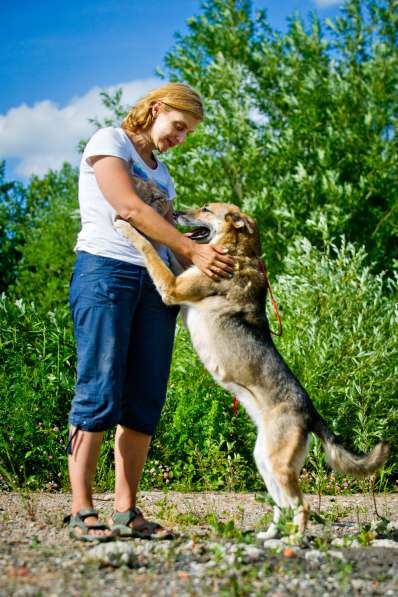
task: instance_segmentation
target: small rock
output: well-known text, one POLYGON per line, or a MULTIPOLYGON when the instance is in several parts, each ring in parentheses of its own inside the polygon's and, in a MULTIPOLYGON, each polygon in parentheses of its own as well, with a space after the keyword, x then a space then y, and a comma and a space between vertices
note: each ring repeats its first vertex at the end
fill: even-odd
POLYGON ((305 559, 308 561, 320 561, 324 559, 325 557, 324 553, 318 550, 310 550, 305 553, 305 559))
POLYGON ((282 549, 285 545, 285 543, 281 540, 283 539, 269 539, 265 541, 264 542, 264 547, 268 549, 282 549))
POLYGON ((29 575, 29 571, 27 567, 25 566, 16 566, 18 567, 13 567, 9 570, 8 575, 11 577, 25 577, 29 575))
MULTIPOLYGON (((131 544, 120 541, 114 541, 116 542, 105 543, 101 543, 90 549, 85 556, 85 561, 94 561, 99 563, 104 566, 110 566, 116 568, 124 565, 131 567, 137 565, 137 556, 131 544)), ((141 561, 139 565, 143 565, 141 561)))
POLYGON ((330 557, 344 561, 345 561, 345 558, 342 552, 340 551, 334 550, 330 550, 329 549, 328 554, 330 557))
POLYGON ((331 541, 331 545, 333 546, 340 547, 348 547, 351 545, 352 541, 353 540, 347 537, 336 537, 331 541))
POLYGON ((265 541, 269 540, 273 540, 276 538, 274 537, 270 537, 269 532, 267 531, 261 531, 257 533, 256 534, 256 538, 261 541, 263 540, 265 541))
POLYGON ((398 549, 398 542, 390 539, 376 539, 371 542, 371 546, 374 547, 383 547, 391 549, 398 549))
POLYGON ((250 545, 244 545, 243 548, 245 557, 252 561, 260 559, 263 554, 263 551, 257 547, 250 545))

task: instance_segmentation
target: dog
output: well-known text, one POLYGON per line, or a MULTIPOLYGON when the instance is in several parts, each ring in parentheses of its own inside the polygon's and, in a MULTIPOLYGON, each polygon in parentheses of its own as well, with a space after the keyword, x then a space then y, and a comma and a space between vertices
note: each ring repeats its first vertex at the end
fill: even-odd
MULTIPOLYGON (((166 305, 182 305, 182 314, 194 347, 204 365, 219 384, 238 398, 255 424, 258 432, 254 452, 254 459, 270 495, 275 503, 272 521, 264 537, 268 539, 278 536, 278 522, 283 508, 289 508, 293 513, 293 520, 300 533, 304 533, 308 522, 309 506, 304 500, 299 484, 299 475, 306 457, 311 433, 319 437, 324 447, 329 464, 338 471, 360 477, 371 475, 383 465, 390 453, 387 442, 379 442, 368 455, 356 456, 343 447, 318 413, 303 387, 288 367, 274 345, 265 311, 265 303, 267 290, 259 264, 261 250, 258 230, 255 221, 233 204, 211 203, 199 209, 177 213, 177 223, 193 229, 188 235, 196 242, 213 244, 224 247, 234 259, 235 271, 232 278, 212 279, 193 266, 176 276, 161 259, 150 242, 128 223, 120 219, 115 220, 115 228, 142 253, 149 273, 166 305)), ((178 270, 178 265, 173 259, 173 268, 178 270)))

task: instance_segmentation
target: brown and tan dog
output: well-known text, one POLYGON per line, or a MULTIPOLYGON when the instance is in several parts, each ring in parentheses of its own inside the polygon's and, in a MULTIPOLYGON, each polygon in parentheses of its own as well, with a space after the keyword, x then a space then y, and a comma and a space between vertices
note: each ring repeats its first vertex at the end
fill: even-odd
POLYGON ((330 465, 337 470, 357 476, 367 476, 379 469, 388 457, 389 449, 385 442, 379 443, 368 455, 356 456, 343 448, 317 412, 304 389, 289 369, 273 344, 265 312, 266 289, 258 263, 261 252, 256 223, 232 204, 211 203, 200 209, 178 214, 178 223, 195 228, 190 235, 193 240, 224 246, 235 259, 235 273, 232 279, 212 280, 194 266, 176 276, 160 258, 149 241, 125 221, 116 219, 115 226, 143 254, 149 272, 164 302, 169 305, 180 304, 185 322, 190 332, 192 342, 202 361, 217 382, 238 397, 257 427, 258 432, 254 453, 254 457, 260 473, 275 504, 273 521, 266 535, 268 539, 278 534, 277 524, 282 508, 291 507, 300 532, 304 532, 308 517, 308 507, 303 498, 299 485, 299 475, 306 456, 311 432, 321 438, 330 465))

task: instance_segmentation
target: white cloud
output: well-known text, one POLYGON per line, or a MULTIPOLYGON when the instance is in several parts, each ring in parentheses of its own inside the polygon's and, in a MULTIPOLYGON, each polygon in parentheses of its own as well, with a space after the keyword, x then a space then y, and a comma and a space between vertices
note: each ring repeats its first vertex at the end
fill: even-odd
MULTIPOLYGON (((66 107, 60 107, 55 103, 49 100, 40 101, 33 106, 21 105, 11 109, 5 114, 0 116, 0 159, 16 158, 18 161, 15 167, 15 173, 23 177, 28 177, 33 174, 44 175, 50 168, 55 169, 60 167, 65 160, 77 166, 79 157, 76 147, 80 139, 89 136, 94 130, 92 125, 88 122, 88 118, 96 117, 100 119, 109 113, 102 104, 99 94, 103 89, 95 87, 82 96, 73 98, 66 107)), ((127 105, 132 104, 149 90, 160 84, 156 78, 149 78, 129 82, 106 88, 109 93, 120 87, 123 91, 122 102, 127 105)))
POLYGON ((325 8, 328 7, 338 5, 342 3, 342 0, 315 0, 315 4, 319 7, 323 8, 324 6, 325 8))

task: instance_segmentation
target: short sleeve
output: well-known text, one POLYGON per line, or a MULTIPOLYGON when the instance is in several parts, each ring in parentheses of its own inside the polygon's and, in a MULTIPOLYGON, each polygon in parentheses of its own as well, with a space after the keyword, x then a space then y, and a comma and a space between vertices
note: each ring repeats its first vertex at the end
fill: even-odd
POLYGON ((90 167, 91 165, 91 158, 95 156, 112 156, 121 158, 128 162, 130 158, 131 149, 126 141, 114 127, 107 127, 98 130, 90 139, 86 146, 83 154, 83 158, 90 167))

